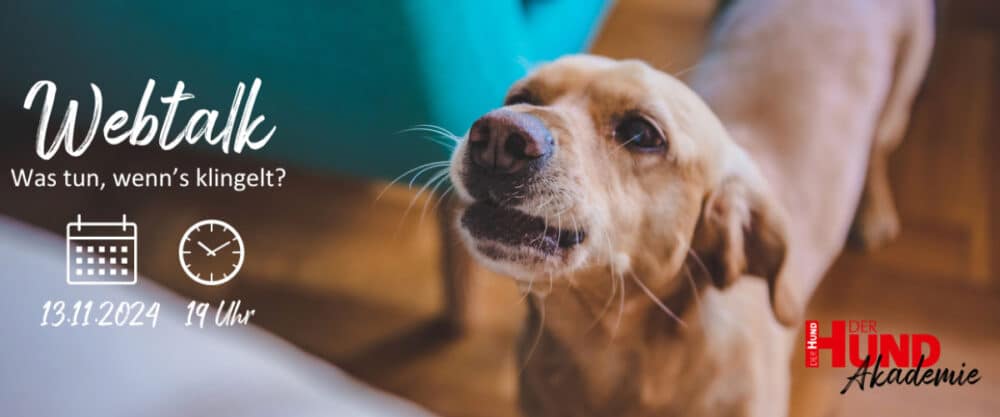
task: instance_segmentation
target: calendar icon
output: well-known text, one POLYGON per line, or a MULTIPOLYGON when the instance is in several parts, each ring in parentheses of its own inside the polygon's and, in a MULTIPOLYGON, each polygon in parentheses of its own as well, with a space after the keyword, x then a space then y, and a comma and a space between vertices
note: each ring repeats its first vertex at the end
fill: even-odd
POLYGON ((137 225, 133 222, 127 222, 124 214, 120 222, 83 222, 79 214, 76 221, 68 223, 66 231, 67 253, 67 283, 71 285, 134 285, 137 281, 137 225))

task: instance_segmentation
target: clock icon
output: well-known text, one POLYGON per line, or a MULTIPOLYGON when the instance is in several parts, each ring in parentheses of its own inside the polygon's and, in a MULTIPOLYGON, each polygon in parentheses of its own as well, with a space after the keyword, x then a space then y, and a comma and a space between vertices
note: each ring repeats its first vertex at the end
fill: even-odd
POLYGON ((180 264, 185 273, 195 282, 208 286, 216 286, 224 284, 235 277, 243 265, 245 254, 244 242, 236 229, 224 221, 211 219, 200 221, 188 228, 181 239, 178 250, 180 264))

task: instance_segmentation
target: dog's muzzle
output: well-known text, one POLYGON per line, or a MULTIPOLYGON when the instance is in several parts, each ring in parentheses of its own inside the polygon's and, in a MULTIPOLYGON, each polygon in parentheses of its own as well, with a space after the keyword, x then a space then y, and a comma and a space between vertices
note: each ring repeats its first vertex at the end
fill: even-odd
POLYGON ((506 109, 498 109, 487 114, 475 122, 469 131, 462 181, 474 201, 462 212, 460 224, 477 241, 475 245, 481 253, 496 260, 524 260, 527 252, 536 259, 565 256, 571 249, 584 241, 587 233, 575 225, 570 229, 568 224, 548 224, 545 219, 522 212, 517 206, 545 191, 532 185, 544 176, 556 147, 553 136, 542 120, 535 116, 506 109))

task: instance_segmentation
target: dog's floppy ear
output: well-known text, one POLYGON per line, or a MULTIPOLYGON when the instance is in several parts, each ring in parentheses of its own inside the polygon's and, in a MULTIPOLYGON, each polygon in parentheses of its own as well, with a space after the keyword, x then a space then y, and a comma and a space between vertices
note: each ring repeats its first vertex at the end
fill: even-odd
POLYGON ((731 175, 723 180, 704 200, 702 210, 692 243, 692 248, 701 259, 714 285, 724 289, 745 274, 760 277, 768 281, 772 308, 777 319, 785 325, 793 324, 799 312, 788 292, 785 280, 780 279, 787 252, 787 238, 784 213, 761 186, 753 184, 738 175, 731 175))

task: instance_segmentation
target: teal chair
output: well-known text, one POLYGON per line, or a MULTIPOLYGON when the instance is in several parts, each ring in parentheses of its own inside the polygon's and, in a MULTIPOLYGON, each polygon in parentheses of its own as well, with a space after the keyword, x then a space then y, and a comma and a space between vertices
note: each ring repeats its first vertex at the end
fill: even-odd
POLYGON ((500 104, 506 88, 525 73, 528 64, 584 50, 607 7, 606 0, 294 0, 285 2, 252 0, 195 1, 189 0, 155 2, 125 0, 63 1, 38 0, 9 5, 0 19, 0 31, 6 40, 0 49, 6 63, 0 89, 5 101, 19 103, 36 79, 54 80, 59 88, 55 117, 61 117, 68 95, 81 99, 81 121, 86 121, 92 99, 88 85, 95 82, 104 92, 106 115, 120 107, 133 112, 148 78, 158 81, 150 111, 163 115, 155 97, 169 95, 179 79, 197 99, 183 103, 176 119, 184 122, 195 108, 229 109, 237 81, 263 80, 255 111, 268 117, 263 126, 277 125, 276 135, 263 151, 268 158, 311 169, 330 170, 350 176, 392 178, 419 164, 446 158, 447 151, 414 135, 396 135, 398 131, 425 122, 462 134, 479 115, 500 104))

